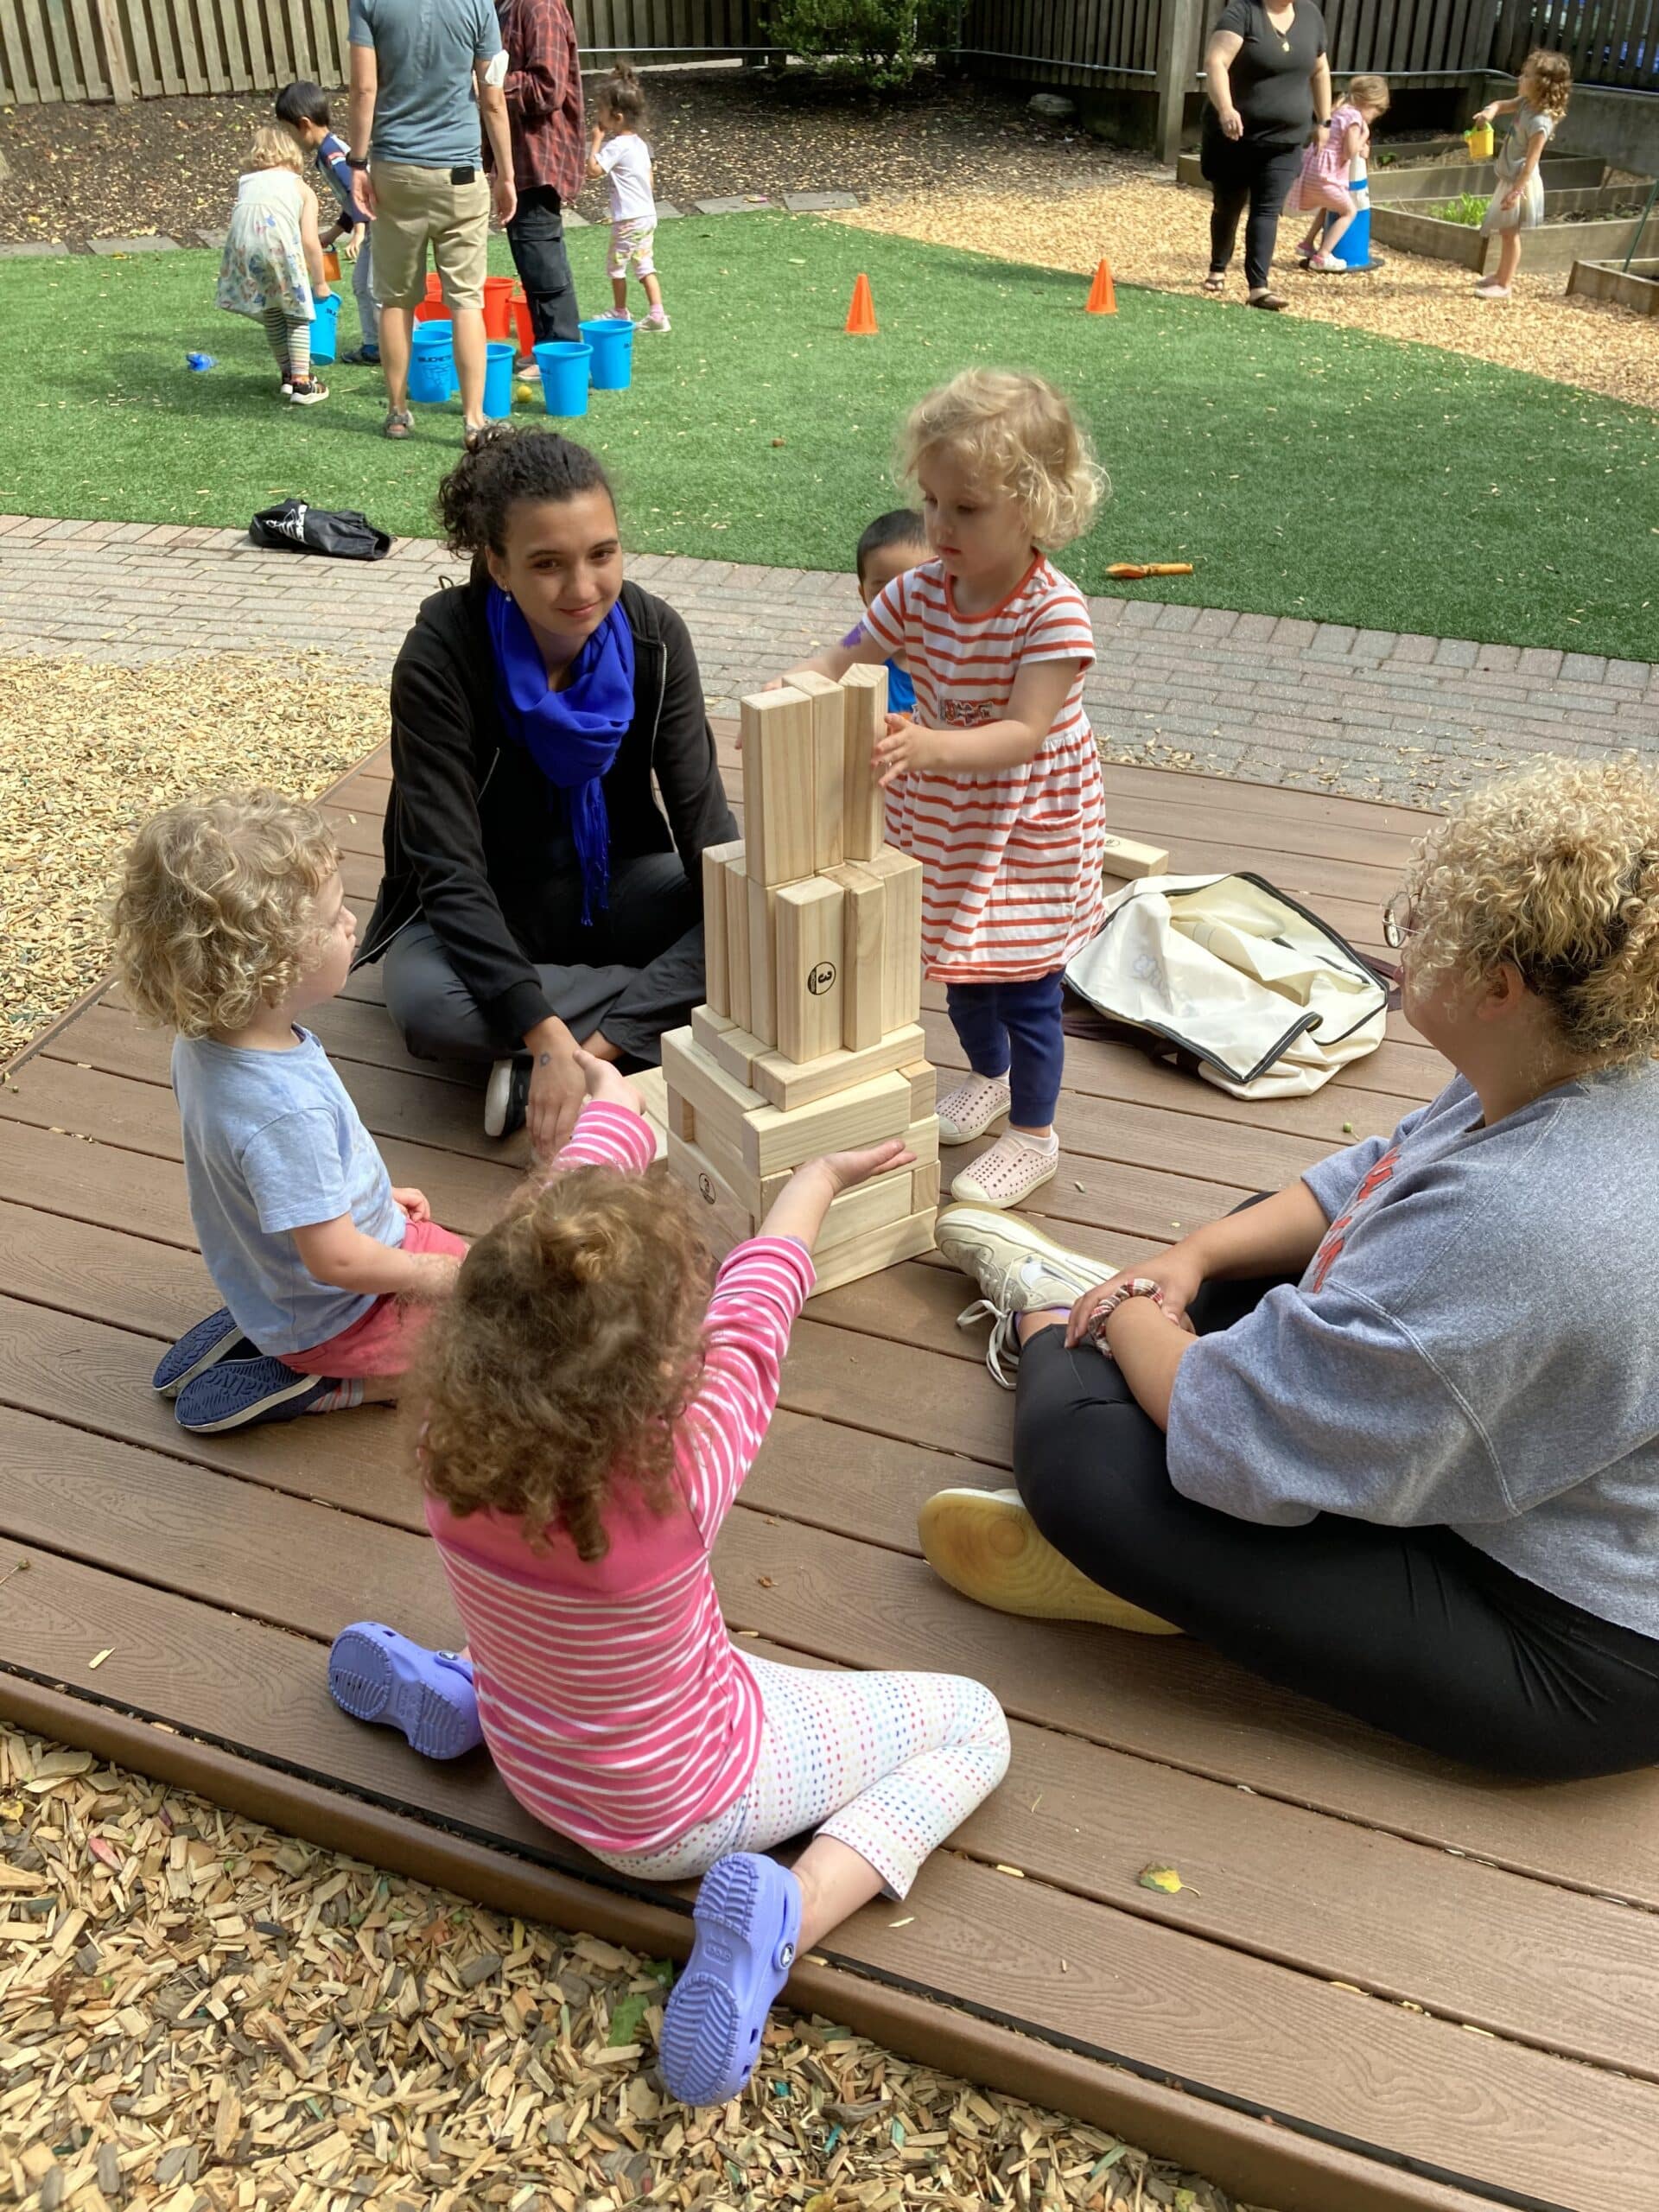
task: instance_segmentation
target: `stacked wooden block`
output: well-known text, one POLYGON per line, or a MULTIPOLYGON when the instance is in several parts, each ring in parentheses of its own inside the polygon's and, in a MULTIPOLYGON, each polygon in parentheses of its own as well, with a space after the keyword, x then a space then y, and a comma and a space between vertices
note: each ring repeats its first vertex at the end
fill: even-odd
POLYGON ((671 1166, 706 1204, 711 1240, 722 1249, 755 1232, 794 1167, 821 1154, 904 1138, 916 1161, 844 1192, 832 1203, 815 1255, 819 1289, 828 1289, 931 1249, 940 1185, 934 1081, 919 1024, 921 864, 884 844, 884 801, 872 767, 873 747, 885 727, 887 671, 855 666, 842 684, 815 676, 741 702, 746 839, 703 854, 707 998, 690 1026, 663 1039, 671 1166))

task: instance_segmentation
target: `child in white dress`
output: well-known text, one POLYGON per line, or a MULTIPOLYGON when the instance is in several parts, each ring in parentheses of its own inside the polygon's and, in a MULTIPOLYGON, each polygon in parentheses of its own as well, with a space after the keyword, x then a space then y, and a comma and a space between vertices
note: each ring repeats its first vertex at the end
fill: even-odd
POLYGON ((279 369, 280 396, 299 405, 312 405, 327 397, 327 387, 310 373, 310 335, 316 301, 331 296, 323 262, 316 194, 304 181, 301 149, 287 130, 274 124, 256 129, 227 230, 216 293, 218 307, 261 321, 279 369))

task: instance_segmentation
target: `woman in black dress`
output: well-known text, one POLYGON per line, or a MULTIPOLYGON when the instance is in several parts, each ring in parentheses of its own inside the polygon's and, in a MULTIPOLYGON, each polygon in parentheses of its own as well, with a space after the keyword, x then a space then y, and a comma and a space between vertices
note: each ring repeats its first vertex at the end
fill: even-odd
POLYGON ((1323 16, 1311 0, 1228 0, 1212 30, 1205 60, 1208 99, 1203 123, 1201 170, 1212 189, 1211 262, 1204 289, 1220 293, 1233 252, 1240 216, 1249 207, 1245 238, 1245 271, 1249 306, 1281 310, 1287 302, 1268 288, 1279 214, 1299 173, 1305 148, 1313 134, 1327 130, 1332 97, 1323 16))

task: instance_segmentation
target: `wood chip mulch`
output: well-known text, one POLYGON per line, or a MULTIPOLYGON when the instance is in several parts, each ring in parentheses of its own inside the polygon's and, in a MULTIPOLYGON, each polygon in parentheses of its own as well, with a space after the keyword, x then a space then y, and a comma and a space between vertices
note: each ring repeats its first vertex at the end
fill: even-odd
POLYGON ((134 669, 77 658, 0 658, 0 1062, 95 983, 108 964, 105 907, 127 840, 150 813, 180 798, 238 785, 269 783, 296 797, 314 797, 360 760, 385 734, 385 686, 347 678, 320 655, 276 659, 247 653, 171 659, 134 669))
POLYGON ((511 1920, 440 1891, 292 1840, 207 1803, 0 1725, 0 2190, 48 2212, 152 2205, 170 2212, 353 2212, 371 2202, 391 2212, 613 2212, 628 2204, 829 2212, 1070 2208, 1097 2212, 1230 2212, 1222 2193, 1103 2133, 900 2060, 830 2022, 776 2013, 753 2086, 728 2107, 694 2113, 665 2099, 653 2067, 669 1968, 599 1942, 511 1920))

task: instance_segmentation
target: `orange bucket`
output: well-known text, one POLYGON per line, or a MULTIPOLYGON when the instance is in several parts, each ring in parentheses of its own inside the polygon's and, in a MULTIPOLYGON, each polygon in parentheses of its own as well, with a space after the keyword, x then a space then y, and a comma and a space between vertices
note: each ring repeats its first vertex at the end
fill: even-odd
POLYGON ((507 342, 512 335, 512 295, 516 287, 513 278, 493 276, 485 279, 483 312, 486 340, 507 342))
POLYGON ((536 340, 529 303, 520 286, 515 285, 511 295, 512 311, 516 326, 518 347, 521 356, 530 356, 532 353, 536 340))
POLYGON ((451 319, 450 311, 442 298, 442 279, 435 271, 427 276, 423 303, 414 309, 413 319, 416 323, 440 319, 451 319))
POLYGON ((333 249, 325 249, 322 256, 325 275, 331 283, 340 283, 341 274, 339 256, 333 249))

